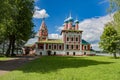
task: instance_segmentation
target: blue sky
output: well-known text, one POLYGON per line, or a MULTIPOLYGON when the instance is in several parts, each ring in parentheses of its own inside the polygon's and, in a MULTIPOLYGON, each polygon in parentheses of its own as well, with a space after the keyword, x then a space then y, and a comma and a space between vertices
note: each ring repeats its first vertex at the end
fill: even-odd
POLYGON ((76 19, 76 16, 80 22, 79 25, 79 29, 82 30, 83 30, 83 34, 82 38, 91 43, 94 49, 99 50, 98 43, 100 41, 100 37, 103 31, 104 27, 104 25, 112 20, 113 20, 113 14, 111 15, 108 14, 107 9, 109 6, 109 0, 35 0, 35 12, 33 16, 33 21, 35 25, 34 31, 35 29, 36 33, 39 29, 42 19, 41 19, 43 16, 46 17, 45 21, 48 29, 49 31, 49 36, 50 38, 54 38, 59 37, 60 31, 63 27, 62 25, 63 25, 65 18, 69 16, 70 12, 71 13, 73 18, 76 19))
MULTIPOLYGON (((49 31, 49 33, 55 33, 56 31, 56 29, 57 27, 62 25, 65 18, 69 16, 70 12, 71 12, 73 18, 79 17, 77 18, 81 21, 87 18, 90 18, 99 16, 103 16, 107 14, 106 8, 107 10, 108 6, 108 2, 103 3, 100 1, 104 1, 102 0, 38 0, 35 2, 35 6, 39 7, 41 9, 45 9, 49 15, 48 19, 47 17, 46 19, 46 23, 48 27, 49 31)), ((41 23, 41 20, 39 19, 33 19, 34 24, 36 25, 35 30, 36 31, 38 30, 41 23)))

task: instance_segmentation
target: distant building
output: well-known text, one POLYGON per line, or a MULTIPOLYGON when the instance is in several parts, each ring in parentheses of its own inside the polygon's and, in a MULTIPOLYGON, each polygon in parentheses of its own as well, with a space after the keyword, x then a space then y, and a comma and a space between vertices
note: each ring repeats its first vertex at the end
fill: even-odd
POLYGON ((85 55, 90 54, 90 50, 91 46, 90 43, 86 42, 88 41, 82 40, 82 32, 84 31, 80 30, 79 29, 79 21, 77 20, 74 21, 72 17, 70 15, 64 22, 64 28, 61 32, 60 35, 63 37, 60 39, 49 39, 48 36, 48 31, 46 23, 45 25, 45 21, 43 18, 38 34, 38 40, 34 45, 36 50, 36 54, 39 55, 85 55))

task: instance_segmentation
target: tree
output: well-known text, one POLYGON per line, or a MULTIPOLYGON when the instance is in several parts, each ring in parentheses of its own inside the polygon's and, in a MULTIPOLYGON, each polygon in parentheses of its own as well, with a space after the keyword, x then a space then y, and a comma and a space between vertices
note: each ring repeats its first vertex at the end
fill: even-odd
POLYGON ((111 12, 120 10, 120 0, 109 0, 110 2, 110 6, 108 10, 111 12))
POLYGON ((118 43, 118 45, 117 49, 120 54, 120 0, 110 0, 110 7, 109 8, 110 12, 115 12, 114 17, 113 25, 117 31, 119 39, 117 45, 118 43))
POLYGON ((4 14, 0 15, 1 20, 0 18, 0 25, 4 25, 3 26, 2 28, 4 29, 0 29, 2 31, 2 30, 6 32, 3 32, 5 35, 7 37, 5 38, 9 40, 9 46, 6 53, 6 56, 9 56, 10 52, 11 52, 12 55, 14 55, 15 43, 16 41, 23 40, 27 40, 29 38, 33 31, 33 25, 34 27, 32 20, 34 5, 33 6, 34 1, 32 0, 0 0, 0 7, 3 9, 0 9, 1 14, 3 11, 3 13, 4 14))
POLYGON ((117 49, 118 45, 117 46, 118 40, 118 36, 117 32, 114 28, 112 23, 108 23, 105 27, 102 35, 101 35, 99 44, 100 48, 101 48, 105 51, 114 55, 114 58, 117 58, 116 53, 117 53, 117 49))

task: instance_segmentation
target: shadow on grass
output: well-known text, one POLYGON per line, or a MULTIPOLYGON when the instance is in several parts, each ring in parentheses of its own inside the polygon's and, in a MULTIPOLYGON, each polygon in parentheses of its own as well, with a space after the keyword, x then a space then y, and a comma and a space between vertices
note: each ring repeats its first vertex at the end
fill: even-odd
POLYGON ((19 69, 19 70, 24 72, 27 73, 31 72, 42 73, 47 73, 56 71, 60 69, 71 68, 77 68, 90 66, 94 65, 109 64, 114 63, 112 62, 104 62, 100 61, 90 60, 84 57, 51 57, 47 56, 49 57, 43 57, 30 62, 31 63, 27 63, 26 65, 19 69))
MULTIPOLYGON (((8 57, 4 60, 0 60, 0 71, 11 71, 17 69, 22 66, 29 62, 30 61, 31 61, 32 57, 34 59, 34 57, 29 56, 31 57, 27 56, 29 57, 25 56, 21 56, 23 57, 8 57), (8 58, 9 58, 9 59, 8 60, 8 58)), ((1 58, 5 59, 4 58, 4 57, 0 57, 1 58)))

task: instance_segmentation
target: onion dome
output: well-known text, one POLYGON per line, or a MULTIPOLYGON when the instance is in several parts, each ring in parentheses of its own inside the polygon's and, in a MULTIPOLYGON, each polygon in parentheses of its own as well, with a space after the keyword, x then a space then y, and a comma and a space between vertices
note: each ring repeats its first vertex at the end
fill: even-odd
POLYGON ((79 22, 76 18, 75 23, 79 23, 79 22))
POLYGON ((66 19, 65 18, 64 23, 68 23, 68 19, 66 19))
POLYGON ((73 22, 74 21, 72 17, 71 16, 67 19, 68 21, 69 22, 73 22))

